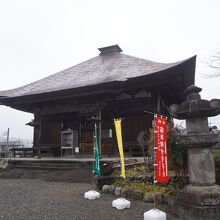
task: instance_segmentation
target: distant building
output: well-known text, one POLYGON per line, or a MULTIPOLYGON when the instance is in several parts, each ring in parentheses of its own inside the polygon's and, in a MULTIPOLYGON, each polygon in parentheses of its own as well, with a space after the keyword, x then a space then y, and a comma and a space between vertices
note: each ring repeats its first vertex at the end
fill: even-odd
POLYGON ((220 131, 217 126, 212 126, 211 129, 211 133, 216 134, 219 136, 219 142, 212 148, 220 148, 220 131))
POLYGON ((0 141, 0 152, 5 152, 9 151, 10 148, 17 147, 21 147, 24 145, 21 145, 19 141, 9 141, 8 143, 3 141, 0 141))
POLYGON ((117 146, 113 122, 113 118, 123 118, 122 124, 124 151, 134 155, 138 148, 137 137, 141 131, 146 130, 151 126, 153 118, 153 114, 147 114, 145 111, 161 114, 169 117, 168 106, 174 103, 180 103, 184 100, 183 91, 190 85, 194 84, 196 56, 195 56, 180 62, 165 64, 155 62, 123 54, 121 49, 117 44, 99 49, 100 53, 98 56, 35 82, 15 89, 0 92, 0 103, 16 109, 34 114, 34 120, 30 123, 34 128, 34 147, 40 148, 41 155, 60 155, 61 141, 61 132, 69 129, 74 131, 74 136, 68 136, 78 140, 74 142, 79 148, 79 153, 85 154, 91 154, 93 151, 93 133, 94 125, 91 117, 98 119, 100 149, 102 154, 113 155, 117 150, 117 146))

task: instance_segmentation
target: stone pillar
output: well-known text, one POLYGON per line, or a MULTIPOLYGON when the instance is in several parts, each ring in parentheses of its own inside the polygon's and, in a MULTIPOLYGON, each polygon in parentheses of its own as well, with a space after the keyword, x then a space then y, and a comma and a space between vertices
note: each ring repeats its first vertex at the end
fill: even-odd
POLYGON ((203 149, 195 148, 190 148, 188 151, 188 166, 189 180, 190 184, 194 185, 195 186, 211 186, 215 184, 215 164, 213 155, 210 149, 211 148, 201 148, 203 149))
POLYGON ((186 119, 186 124, 187 136, 191 138, 192 146, 189 146, 188 151, 188 166, 189 180, 190 184, 199 186, 199 185, 203 186, 207 186, 214 185, 215 183, 215 164, 213 155, 210 147, 203 147, 195 145, 194 147, 193 142, 197 141, 192 139, 196 139, 196 135, 203 134, 201 135, 206 135, 207 137, 211 136, 209 134, 208 120, 207 117, 199 117, 197 118, 190 118, 186 119))
POLYGON ((190 86, 185 90, 186 101, 179 105, 174 105, 170 106, 170 111, 174 118, 186 120, 186 126, 187 134, 180 137, 180 141, 184 146, 188 148, 188 165, 189 183, 182 191, 179 195, 179 200, 176 201, 176 204, 178 212, 186 216, 187 220, 196 219, 220 219, 220 186, 214 184, 216 183, 215 176, 215 163, 211 148, 213 146, 219 141, 218 135, 210 134, 208 124, 208 117, 219 115, 220 109, 220 100, 215 99, 210 101, 202 99, 201 98, 199 93, 202 89, 195 86, 190 86))

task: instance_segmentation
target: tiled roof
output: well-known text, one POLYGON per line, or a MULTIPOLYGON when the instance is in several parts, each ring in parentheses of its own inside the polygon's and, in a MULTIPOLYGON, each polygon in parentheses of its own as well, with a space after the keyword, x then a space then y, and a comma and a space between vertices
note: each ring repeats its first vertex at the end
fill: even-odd
POLYGON ((0 97, 3 96, 10 97, 21 96, 44 93, 63 90, 67 89, 71 89, 100 84, 115 81, 125 81, 128 79, 142 76, 155 73, 175 66, 186 61, 175 62, 177 63, 164 64, 146 60, 123 54, 119 52, 112 52, 110 53, 105 53, 86 61, 64 70, 32 83, 15 89, 4 91, 0 91, 0 97))

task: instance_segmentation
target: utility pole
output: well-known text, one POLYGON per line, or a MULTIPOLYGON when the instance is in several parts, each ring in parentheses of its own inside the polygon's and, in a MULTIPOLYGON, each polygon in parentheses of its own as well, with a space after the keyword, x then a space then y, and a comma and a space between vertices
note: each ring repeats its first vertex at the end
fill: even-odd
POLYGON ((8 150, 9 143, 9 133, 10 129, 8 127, 7 134, 7 139, 6 146, 7 152, 9 149, 8 150))

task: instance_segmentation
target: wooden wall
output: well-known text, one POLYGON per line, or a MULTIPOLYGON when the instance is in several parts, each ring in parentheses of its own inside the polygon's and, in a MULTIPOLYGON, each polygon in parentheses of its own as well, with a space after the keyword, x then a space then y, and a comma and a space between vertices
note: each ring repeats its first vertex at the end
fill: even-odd
POLYGON ((41 144, 46 144, 59 145, 60 143, 61 131, 60 122, 42 122, 41 125, 41 144))
POLYGON ((136 142, 138 136, 141 131, 148 130, 152 125, 153 116, 145 114, 141 115, 137 115, 127 116, 122 120, 122 129, 123 141, 126 142, 136 142))
MULTIPOLYGON (((78 130, 81 126, 81 132, 79 132, 79 142, 81 149, 79 150, 83 153, 93 153, 93 127, 89 126, 89 122, 82 118, 80 120, 79 115, 68 113, 69 114, 44 116, 41 121, 41 146, 43 145, 60 146, 61 131, 69 128, 74 130, 78 130), (79 121, 82 121, 80 126, 79 121)), ((134 148, 138 146, 137 138, 140 132, 149 129, 152 125, 153 115, 151 115, 141 112, 143 113, 136 113, 132 112, 132 114, 122 115, 123 118, 122 123, 122 132, 123 144, 125 148, 133 147, 134 148)), ((117 145, 116 135, 114 125, 113 116, 111 111, 102 111, 102 129, 112 129, 112 138, 102 138, 102 154, 113 154, 118 152, 117 145)))

